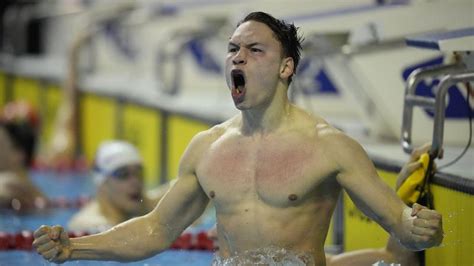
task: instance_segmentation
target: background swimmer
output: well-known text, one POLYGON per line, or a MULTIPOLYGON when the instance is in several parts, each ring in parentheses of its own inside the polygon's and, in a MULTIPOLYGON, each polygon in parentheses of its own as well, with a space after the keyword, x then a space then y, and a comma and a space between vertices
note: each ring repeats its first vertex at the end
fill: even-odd
POLYGON ((90 232, 97 232, 105 230, 115 225, 134 217, 145 214, 153 208, 169 187, 168 183, 153 190, 145 192, 143 178, 143 165, 142 158, 136 148, 131 144, 127 142, 118 140, 112 140, 101 143, 96 153, 94 169, 92 171, 94 180, 97 185, 96 197, 71 218, 68 226, 70 230, 84 230, 90 232))
POLYGON ((46 207, 47 203, 47 198, 33 183, 28 174, 28 170, 32 165, 34 158, 37 139, 37 130, 39 122, 37 114, 33 107, 25 102, 10 102, 0 111, 0 208, 7 209, 11 209, 21 212, 25 212, 46 207))

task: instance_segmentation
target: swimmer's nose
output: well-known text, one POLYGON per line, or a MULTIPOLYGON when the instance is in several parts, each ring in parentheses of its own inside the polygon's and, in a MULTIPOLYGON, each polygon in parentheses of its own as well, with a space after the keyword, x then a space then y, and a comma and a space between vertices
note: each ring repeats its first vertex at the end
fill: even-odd
POLYGON ((237 52, 232 60, 233 64, 236 65, 245 64, 246 62, 246 51, 245 53, 244 49, 239 49, 239 51, 237 52))

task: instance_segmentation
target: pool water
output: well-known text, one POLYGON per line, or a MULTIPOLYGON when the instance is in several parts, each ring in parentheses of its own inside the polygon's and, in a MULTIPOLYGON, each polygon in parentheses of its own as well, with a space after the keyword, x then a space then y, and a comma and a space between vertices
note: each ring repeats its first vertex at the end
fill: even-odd
MULTIPOLYGON (((213 257, 213 253, 204 251, 193 251, 169 250, 148 259, 140 261, 127 263, 95 261, 77 261, 67 262, 60 265, 90 265, 88 266, 97 265, 130 265, 171 266, 190 266, 188 265, 197 266, 210 266, 213 257)), ((56 265, 45 260, 38 254, 34 252, 22 251, 10 251, 6 252, 0 252, 0 266, 8 266, 45 265, 56 265)))
MULTIPOLYGON (((94 195, 95 189, 93 181, 84 173, 64 173, 46 172, 32 172, 32 180, 51 198, 56 199, 60 198, 67 202, 75 202, 80 197, 90 197, 94 195)), ((69 207, 67 208, 57 208, 51 209, 44 213, 37 213, 25 215, 17 215, 10 212, 0 211, 0 232, 18 233, 24 230, 33 231, 43 224, 52 225, 59 225, 66 226, 68 221, 79 208, 69 207)), ((160 265, 164 266, 197 265, 210 265, 214 256, 213 252, 208 251, 188 250, 168 250, 153 257, 141 261, 129 263, 94 261, 77 261, 67 262, 62 265, 160 265)), ((8 250, 10 251, 0 251, 0 266, 33 265, 55 265, 43 259, 40 255, 33 251, 8 250)), ((202 224, 190 230, 190 232, 198 232, 210 228, 214 223, 214 218, 210 216, 204 219, 202 224)))
MULTIPOLYGON (((204 251, 169 250, 148 259, 140 261, 127 263, 96 261, 75 261, 67 262, 60 265, 83 265, 87 266, 106 265, 131 265, 168 266, 210 266, 213 257, 213 253, 204 251)), ((34 252, 22 251, 10 251, 6 252, 0 252, 0 266, 4 266, 49 265, 56 265, 45 260, 38 254, 34 252)))
MULTIPOLYGON (((67 262, 60 265, 84 265, 93 266, 100 265, 129 265, 170 266, 190 266, 188 265, 197 266, 210 266, 213 257, 213 253, 204 251, 191 251, 169 250, 148 259, 140 261, 127 263, 95 261, 77 261, 67 262)), ((38 254, 34 252, 22 251, 10 251, 6 252, 0 252, 0 266, 10 266, 43 265, 56 265, 45 260, 38 254)))

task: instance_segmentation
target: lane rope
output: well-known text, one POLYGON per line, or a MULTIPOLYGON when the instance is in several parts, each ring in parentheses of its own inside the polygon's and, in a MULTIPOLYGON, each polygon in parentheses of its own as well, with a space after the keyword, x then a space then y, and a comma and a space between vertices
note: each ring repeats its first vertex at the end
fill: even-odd
MULTIPOLYGON (((197 233, 183 233, 170 247, 170 249, 179 250, 192 250, 211 251, 215 251, 217 246, 214 241, 215 240, 209 238, 206 231, 201 231, 197 233)), ((33 231, 25 230, 21 230, 23 231, 15 233, 1 232, 0 230, 0 251, 22 250, 23 251, 34 251, 32 244, 34 239, 33 235, 33 231)), ((75 231, 69 231, 68 234, 70 238, 85 236, 89 235, 89 232, 75 231)))

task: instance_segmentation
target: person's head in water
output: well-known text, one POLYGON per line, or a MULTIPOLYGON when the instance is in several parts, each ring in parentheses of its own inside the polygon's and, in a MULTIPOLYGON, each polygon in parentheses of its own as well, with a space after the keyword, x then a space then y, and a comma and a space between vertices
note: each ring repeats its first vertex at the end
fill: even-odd
POLYGON ((300 59, 301 39, 297 33, 297 28, 293 25, 277 19, 263 12, 253 12, 246 16, 238 25, 229 40, 225 71, 227 84, 230 89, 234 103, 238 109, 243 110, 266 108, 277 98, 286 97, 288 88, 300 59))
POLYGON ((0 112, 0 171, 5 170, 17 170, 30 167, 33 163, 37 138, 37 131, 39 120, 36 110, 30 105, 25 102, 20 101, 8 103, 0 112))
POLYGON ((293 73, 288 79, 288 84, 290 84, 295 73, 300 60, 302 47, 301 45, 303 38, 298 35, 298 29, 293 23, 288 23, 283 20, 278 19, 264 12, 257 11, 250 13, 243 19, 237 24, 237 27, 243 23, 249 21, 254 21, 262 23, 269 27, 272 31, 275 37, 279 42, 282 48, 282 57, 289 57, 293 58, 293 73))
POLYGON ((128 215, 134 215, 135 212, 140 211, 143 204, 143 169, 142 158, 136 148, 128 142, 115 140, 102 142, 96 152, 95 161, 95 166, 93 170, 94 180, 98 186, 98 197, 110 204, 115 208, 128 215))

